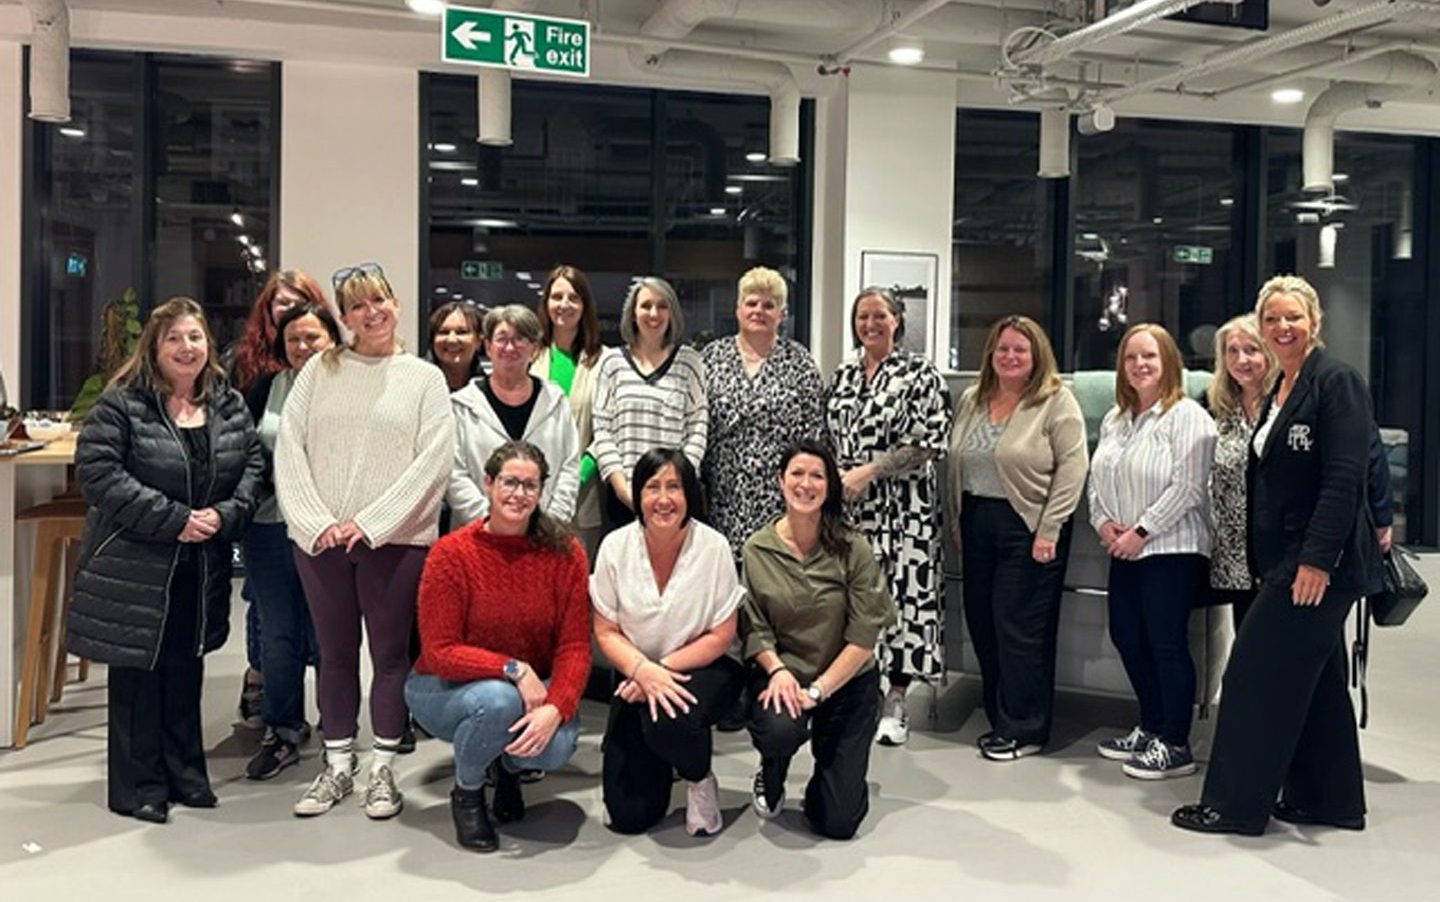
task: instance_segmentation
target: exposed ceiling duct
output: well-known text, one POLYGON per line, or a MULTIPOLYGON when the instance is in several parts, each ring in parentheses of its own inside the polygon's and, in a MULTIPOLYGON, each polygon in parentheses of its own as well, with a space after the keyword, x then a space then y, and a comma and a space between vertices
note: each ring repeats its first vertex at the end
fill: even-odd
POLYGON ((1308 191, 1331 191, 1333 182, 1334 127, 1339 116, 1351 110, 1377 107, 1384 102, 1398 98, 1434 84, 1440 72, 1432 61, 1416 55, 1397 51, 1389 55, 1394 81, 1386 84, 1369 84, 1350 82, 1337 83, 1315 98, 1307 111, 1302 140, 1303 188, 1308 191))
MULTIPOLYGON (((1078 52, 1091 49, 1102 42, 1125 34, 1211 0, 1140 0, 1095 22, 1058 37, 1044 29, 1022 28, 1011 34, 1007 41, 1028 35, 1036 35, 1053 38, 1048 42, 1008 54, 1005 62, 1014 66, 1042 66, 1063 60, 1078 52)), ((1228 5, 1238 5, 1242 0, 1217 0, 1228 5)))
POLYGON ((30 65, 30 118, 45 122, 62 123, 71 121, 69 83, 70 23, 66 0, 28 0, 33 29, 30 65))

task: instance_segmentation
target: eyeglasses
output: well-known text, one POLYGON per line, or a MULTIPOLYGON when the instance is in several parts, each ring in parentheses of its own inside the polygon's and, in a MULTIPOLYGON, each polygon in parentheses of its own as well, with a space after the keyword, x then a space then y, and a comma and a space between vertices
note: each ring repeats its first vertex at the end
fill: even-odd
POLYGON ((512 476, 502 475, 495 480, 501 491, 510 494, 522 493, 534 496, 539 494, 542 487, 540 483, 535 481, 522 480, 512 476))
POLYGON ((357 276, 366 275, 374 277, 383 283, 388 294, 393 294, 382 267, 376 262, 364 262, 356 265, 339 269, 332 274, 332 288, 337 292, 346 281, 357 276))

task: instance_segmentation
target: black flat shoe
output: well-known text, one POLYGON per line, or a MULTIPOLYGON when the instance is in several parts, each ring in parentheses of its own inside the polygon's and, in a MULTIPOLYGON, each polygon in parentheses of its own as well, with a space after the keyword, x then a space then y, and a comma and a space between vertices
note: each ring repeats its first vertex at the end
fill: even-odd
POLYGON ((168 823, 168 804, 164 802, 144 802, 130 812, 131 817, 148 823, 161 824, 168 823))
POLYGON ((521 786, 521 776, 509 772, 497 762, 495 768, 495 786, 492 807, 492 812, 497 822, 502 824, 516 822, 524 819, 525 807, 521 786))
POLYGON ((212 809, 218 807, 218 799, 213 792, 207 790, 199 792, 174 796, 172 801, 189 808, 195 808, 212 809))
POLYGON ((1249 836, 1258 836, 1264 833, 1264 825, 1256 826, 1244 824, 1224 817, 1218 810, 1204 804, 1189 804, 1176 809, 1171 816, 1171 821, 1174 826, 1190 831, 1213 834, 1233 834, 1249 836))
POLYGON ((487 813, 484 789, 465 790, 457 786, 452 789, 450 806, 458 843, 464 848, 482 852, 494 852, 498 847, 498 838, 487 813))
POLYGON ((1297 825, 1325 826, 1354 831, 1363 831, 1366 825, 1364 815, 1352 817, 1331 818, 1316 815, 1281 801, 1276 803, 1272 810, 1272 816, 1278 820, 1297 825))

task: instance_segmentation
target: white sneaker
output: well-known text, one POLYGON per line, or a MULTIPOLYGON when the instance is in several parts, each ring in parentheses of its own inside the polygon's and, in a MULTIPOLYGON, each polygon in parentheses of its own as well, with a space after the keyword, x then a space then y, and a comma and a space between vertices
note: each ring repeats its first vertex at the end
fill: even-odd
POLYGON ((324 814, 353 792, 354 782, 350 773, 343 771, 333 771, 328 768, 316 777, 300 800, 294 805, 293 812, 298 817, 311 817, 324 814))
POLYGON ((372 769, 364 796, 364 810, 367 817, 377 820, 383 820, 397 815, 403 809, 403 796, 396 785, 393 772, 390 767, 382 765, 372 769))
POLYGON ((887 693, 882 704, 882 713, 876 733, 876 739, 881 745, 896 746, 905 744, 908 739, 908 717, 904 696, 894 693, 887 693))
POLYGON ((718 803, 718 783, 713 771, 699 782, 687 782, 686 791, 686 832, 692 836, 712 836, 719 833, 723 825, 723 819, 718 803))

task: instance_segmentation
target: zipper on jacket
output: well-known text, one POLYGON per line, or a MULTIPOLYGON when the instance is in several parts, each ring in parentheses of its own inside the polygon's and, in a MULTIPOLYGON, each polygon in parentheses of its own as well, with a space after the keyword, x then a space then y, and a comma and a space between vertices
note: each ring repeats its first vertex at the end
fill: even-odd
POLYGON ((91 556, 92 560, 100 555, 108 545, 120 535, 124 531, 124 527, 118 527, 108 535, 97 547, 91 556))
MULTIPOLYGON (((155 391, 154 395, 162 420, 180 449, 181 456, 185 463, 187 503, 193 503, 193 488, 190 464, 190 457, 178 430, 167 410, 163 396, 155 391)), ((174 573, 178 566, 178 559, 183 550, 180 546, 184 544, 177 541, 165 584, 165 600, 158 639, 151 661, 150 670, 157 666, 162 647, 171 604, 171 595, 174 573)), ((203 623, 204 608, 202 591, 200 614, 203 623)))

